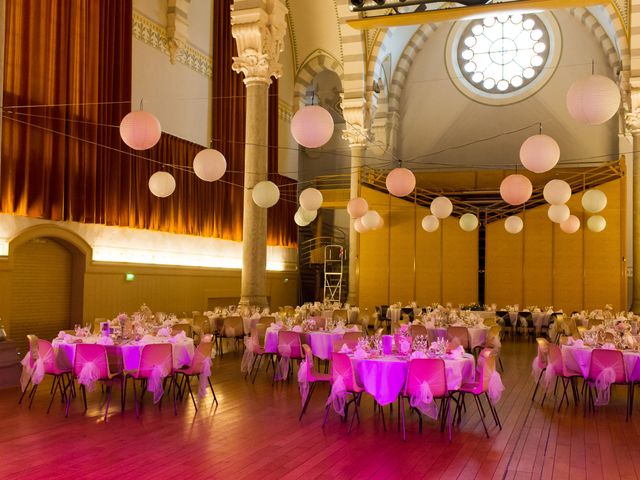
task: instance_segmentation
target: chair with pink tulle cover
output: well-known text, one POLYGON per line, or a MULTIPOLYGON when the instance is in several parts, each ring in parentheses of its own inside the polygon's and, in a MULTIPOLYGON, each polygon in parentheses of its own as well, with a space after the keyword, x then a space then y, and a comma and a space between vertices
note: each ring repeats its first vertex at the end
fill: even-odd
MULTIPOLYGON (((77 344, 75 350, 73 370, 73 374, 79 385, 82 393, 85 413, 87 410, 86 390, 90 392, 94 390, 97 382, 103 383, 106 387, 107 398, 105 406, 105 411, 104 420, 107 420, 113 385, 116 381, 120 384, 122 409, 124 412, 124 405, 123 386, 124 378, 121 371, 111 372, 110 370, 107 353, 105 346, 97 344, 77 344)), ((66 404, 65 417, 68 417, 71 396, 68 392, 66 395, 66 404)))
POLYGON ((543 405, 546 397, 546 394, 552 383, 554 383, 554 396, 556 389, 558 380, 562 380, 563 389, 563 393, 560 400, 558 410, 559 412, 564 400, 569 407, 568 387, 570 386, 574 400, 574 404, 577 406, 579 402, 579 393, 577 385, 577 379, 582 377, 581 372, 568 370, 562 357, 561 346, 549 343, 548 348, 548 362, 544 377, 545 381, 545 394, 542 401, 543 405))
POLYGON ((171 379, 169 387, 176 387, 173 392, 174 414, 177 414, 177 406, 176 401, 177 393, 177 389, 173 372, 173 362, 172 345, 168 343, 160 344, 148 344, 143 346, 141 354, 140 363, 138 369, 125 372, 124 388, 123 395, 123 403, 126 399, 126 393, 128 378, 132 378, 136 415, 137 418, 139 414, 140 403, 146 391, 153 392, 153 401, 161 406, 161 401, 164 395, 164 390, 167 378, 171 379), (137 381, 141 383, 142 392, 138 399, 136 385, 137 381))
POLYGON ((346 421, 348 417, 348 409, 350 404, 354 403, 354 412, 347 432, 351 433, 354 419, 357 417, 359 424, 359 413, 358 409, 363 391, 363 389, 357 385, 353 368, 350 358, 346 354, 338 352, 334 352, 332 357, 331 372, 331 390, 327 400, 324 420, 322 426, 324 427, 328 418, 329 410, 331 407, 346 421), (352 398, 347 402, 347 394, 351 394, 352 398))
POLYGON ((302 346, 304 353, 304 359, 300 366, 298 373, 298 381, 301 395, 302 405, 302 409, 299 417, 299 421, 301 420, 308 407, 310 401, 317 384, 322 383, 329 383, 332 375, 318 372, 315 368, 313 355, 311 349, 308 345, 304 344, 302 346))
POLYGON ((594 349, 592 352, 588 378, 586 379, 588 400, 585 403, 585 407, 584 411, 586 416, 587 410, 595 411, 595 406, 603 406, 609 404, 611 385, 627 385, 627 401, 626 418, 627 422, 632 412, 633 398, 633 382, 627 380, 623 355, 621 351, 612 349, 602 349, 594 349))
POLYGON ((193 377, 198 377, 199 381, 198 397, 203 398, 206 394, 207 385, 209 386, 213 396, 213 402, 217 405, 218 401, 210 379, 212 362, 211 357, 213 346, 211 335, 205 335, 199 344, 196 349, 190 365, 179 368, 175 370, 176 382, 179 377, 181 381, 177 384, 181 401, 184 395, 185 388, 187 389, 192 400, 196 413, 198 410, 197 406, 190 382, 193 377))
POLYGON ((485 413, 481 398, 484 395, 496 425, 502 431, 502 427, 494 404, 498 402, 504 390, 500 375, 496 369, 496 354, 489 349, 484 349, 479 353, 477 364, 475 381, 470 383, 463 384, 458 390, 459 394, 456 411, 454 415, 454 422, 456 415, 460 424, 462 414, 462 410, 464 403, 464 397, 468 394, 473 395, 486 436, 489 438, 488 430, 484 419, 485 413))
POLYGON ((47 412, 49 412, 57 391, 60 393, 62 401, 66 401, 66 392, 67 388, 71 383, 71 368, 58 365, 55 351, 52 345, 49 341, 41 339, 34 335, 27 335, 30 350, 21 362, 23 368, 20 380, 22 392, 18 403, 21 404, 24 396, 28 389, 29 385, 33 384, 29 397, 29 407, 30 409, 39 385, 44 379, 47 374, 54 377, 51 389, 51 397, 47 412))
POLYGON ((547 367, 548 359, 549 341, 545 338, 540 337, 536 338, 537 346, 537 354, 532 363, 532 376, 537 383, 532 396, 532 402, 534 401, 541 381, 547 367))
POLYGON ((470 346, 469 333, 467 327, 457 326, 450 326, 447 330, 447 341, 453 341, 457 340, 461 346, 466 350, 464 351, 470 351, 470 346))
POLYGON ((346 341, 344 338, 333 341, 332 346, 333 344, 332 351, 334 352, 338 352, 342 351, 345 346, 352 351, 356 348, 358 344, 358 340, 353 339, 347 340, 346 341))
POLYGON ((273 382, 288 379, 289 374, 292 370, 291 365, 292 360, 302 361, 303 358, 300 335, 298 332, 280 330, 278 333, 277 359, 277 364, 274 370, 273 382))
POLYGON ((268 325, 263 323, 259 323, 250 328, 250 335, 245 338, 245 349, 241 365, 241 371, 245 373, 245 380, 248 376, 252 376, 252 383, 255 383, 256 378, 264 356, 267 355, 269 359, 269 364, 273 364, 272 355, 265 352, 265 347, 266 332, 268 325))
POLYGON ((448 430, 448 438, 451 443, 451 419, 450 404, 451 396, 447 386, 445 366, 444 360, 438 358, 434 359, 422 358, 410 360, 405 389, 399 396, 401 422, 403 435, 403 439, 406 440, 405 414, 405 398, 409 399, 410 407, 419 414, 419 431, 422 432, 422 413, 436 420, 440 417, 440 428, 443 432, 446 423, 448 430), (442 400, 439 410, 436 404, 437 399, 442 400))

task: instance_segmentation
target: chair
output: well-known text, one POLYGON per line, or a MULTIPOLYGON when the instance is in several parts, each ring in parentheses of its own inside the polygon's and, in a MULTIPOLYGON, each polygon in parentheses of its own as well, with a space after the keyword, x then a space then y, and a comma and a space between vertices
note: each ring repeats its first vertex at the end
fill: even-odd
POLYGON ((355 350, 358 344, 358 340, 356 339, 355 339, 346 340, 344 339, 345 338, 333 341, 332 353, 333 352, 340 352, 343 346, 347 344, 348 349, 355 350))
POLYGON ((346 309, 337 309, 339 310, 334 310, 332 314, 332 320, 335 322, 342 321, 346 324, 348 321, 348 313, 346 309))
POLYGON ((354 412, 348 430, 350 434, 354 420, 357 416, 359 424, 359 414, 358 409, 363 389, 356 384, 352 363, 350 359, 345 353, 333 352, 331 371, 331 391, 326 406, 324 420, 322 426, 324 427, 328 418, 330 406, 347 421, 349 404, 354 403, 354 412), (346 398, 346 394, 351 394, 352 397, 347 403, 346 398))
POLYGON ((193 329, 192 325, 188 324, 178 324, 180 323, 173 325, 172 328, 171 335, 175 335, 181 332, 184 332, 187 337, 193 337, 193 329))
POLYGON ((282 330, 278 332, 278 343, 277 352, 278 363, 277 368, 274 368, 273 382, 287 379, 290 371, 290 360, 296 360, 300 361, 303 359, 302 352, 301 342, 299 333, 291 331, 286 331, 282 330))
POLYGON ((365 337, 366 335, 362 332, 356 331, 358 332, 347 332, 343 335, 343 339, 344 341, 349 343, 349 344, 354 341, 357 346, 357 344, 361 338, 365 337))
MULTIPOLYGON (((104 345, 92 344, 76 344, 73 369, 73 375, 77 379, 82 393, 85 413, 87 410, 86 390, 93 391, 97 382, 103 382, 106 386, 107 398, 105 406, 104 420, 107 420, 113 385, 116 379, 120 384, 121 390, 121 401, 122 411, 124 411, 124 406, 123 385, 124 379, 122 371, 115 372, 111 372, 109 366, 107 352, 104 345)), ((68 417, 71 398, 71 392, 66 393, 66 404, 65 417, 68 417)))
POLYGON ((582 378, 582 374, 579 372, 573 372, 568 370, 563 360, 562 356, 561 347, 557 345, 549 344, 548 355, 548 362, 547 369, 553 366, 553 372, 557 378, 561 378, 563 385, 563 392, 558 409, 559 412, 563 402, 566 398, 567 406, 569 406, 569 400, 567 391, 570 384, 574 400, 574 404, 577 406, 579 402, 579 394, 576 382, 577 378, 582 378))
POLYGON ((522 333, 528 337, 532 334, 535 334, 535 327, 532 313, 529 311, 522 311, 518 313, 518 321, 522 330, 522 333))
POLYGON ((322 330, 326 329, 326 324, 327 320, 326 317, 321 316, 318 316, 314 317, 315 322, 318 329, 322 330))
POLYGON ((502 326, 497 324, 490 327, 485 341, 484 348, 490 348, 496 355, 499 366, 501 371, 504 372, 504 368, 501 359, 501 340, 500 342, 501 336, 502 326))
POLYGON ((380 305, 382 306, 377 306, 375 307, 378 321, 382 323, 384 328, 388 331, 390 331, 390 327, 391 323, 390 319, 388 317, 388 312, 389 306, 387 305, 380 305))
POLYGON ((457 340, 460 344, 466 351, 470 351, 470 344, 469 335, 467 327, 449 326, 447 332, 447 341, 457 340))
POLYGON ((242 317, 238 316, 231 316, 224 319, 223 327, 221 332, 219 349, 221 356, 223 353, 223 339, 229 339, 234 340, 235 344, 236 350, 239 343, 241 343, 244 336, 244 326, 242 317))
POLYGON ((608 404, 609 400, 611 385, 627 385, 627 403, 626 418, 627 422, 632 413, 633 397, 633 382, 628 381, 626 377, 625 366, 622 352, 618 350, 594 349, 591 356, 589 374, 586 380, 587 384, 587 388, 588 402, 585 400, 585 416, 587 412, 587 402, 589 405, 589 409, 595 413, 595 407, 608 404), (593 388, 596 388, 596 397, 594 402, 593 392, 593 388))
POLYGON ((258 323, 266 325, 268 327, 271 323, 275 323, 276 322, 276 318, 273 316, 262 316, 259 321, 258 323))
POLYGON ((480 396, 484 395, 487 401, 496 425, 501 430, 503 429, 493 402, 498 402, 504 389, 499 375, 496 370, 496 356, 490 349, 484 349, 478 357, 478 362, 476 372, 476 381, 469 383, 463 384, 458 391, 459 395, 456 412, 459 424, 461 420, 462 410, 464 403, 464 397, 467 393, 473 395, 486 436, 489 438, 488 430, 484 419, 485 415, 480 396))
POLYGON ((483 324, 488 327, 492 327, 498 325, 498 324, 495 317, 491 317, 493 318, 484 318, 483 320, 483 324))
POLYGON ((409 331, 409 335, 414 338, 421 335, 426 337, 428 336, 428 332, 425 326, 421 325, 411 325, 409 331))
MULTIPOLYGON (((139 403, 147 390, 154 392, 154 403, 160 403, 164 394, 164 384, 167 378, 171 377, 171 382, 170 386, 175 386, 175 377, 173 374, 173 359, 172 344, 166 344, 152 344, 144 345, 142 349, 139 367, 137 370, 127 371, 124 382, 123 403, 126 401, 126 394, 128 379, 132 378, 135 403, 136 417, 139 417, 139 403), (137 396, 136 381, 140 381, 142 385, 142 391, 140 397, 137 396)), ((177 397, 177 387, 174 390, 174 414, 177 414, 176 395, 177 397)))
POLYGON ((302 417, 306 411, 316 386, 319 383, 330 383, 332 375, 319 372, 315 369, 313 355, 311 349, 308 345, 304 344, 302 346, 304 353, 304 360, 300 367, 298 374, 298 378, 303 405, 302 409, 299 416, 299 421, 301 421, 302 417))
POLYGON ((207 383, 204 382, 205 377, 211 390, 215 404, 219 405, 210 379, 211 371, 211 355, 213 347, 210 334, 200 342, 195 351, 194 356, 190 365, 175 370, 176 377, 182 376, 182 382, 178 384, 178 390, 180 394, 180 399, 182 399, 185 387, 185 383, 196 411, 198 410, 190 383, 192 377, 199 377, 199 385, 198 396, 203 398, 206 394, 206 389, 207 383))
POLYGON ((419 431, 422 432, 422 413, 428 414, 434 418, 441 416, 441 431, 444 431, 445 419, 448 429, 448 439, 451 443, 452 434, 450 408, 450 394, 448 390, 445 369, 445 362, 441 359, 415 359, 410 361, 404 390, 399 397, 403 439, 406 440, 405 414, 405 398, 410 399, 410 406, 418 412, 419 418, 419 431), (435 407, 435 399, 440 399, 442 403, 439 412, 435 407), (430 407, 432 411, 426 412, 430 407))
POLYGON ((211 323, 208 317, 201 315, 194 315, 194 324, 192 329, 194 336, 198 338, 198 342, 200 342, 204 336, 212 333, 211 323))
POLYGON ((258 324, 251 328, 250 336, 245 341, 246 347, 245 354, 247 358, 243 363, 245 368, 245 378, 252 375, 255 368, 255 372, 252 378, 252 383, 254 383, 261 365, 263 357, 266 353, 264 349, 267 325, 259 322, 258 324))
POLYGON ((532 372, 533 376, 537 378, 536 386, 532 398, 532 402, 534 401, 541 381, 547 367, 548 361, 549 342, 544 338, 540 337, 536 339, 538 347, 537 351, 537 355, 534 359, 532 366, 532 372))

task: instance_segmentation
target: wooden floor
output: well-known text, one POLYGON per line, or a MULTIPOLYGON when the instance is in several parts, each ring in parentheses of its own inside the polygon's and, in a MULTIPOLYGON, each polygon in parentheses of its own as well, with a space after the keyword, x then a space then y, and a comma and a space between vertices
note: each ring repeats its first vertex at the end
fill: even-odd
POLYGON ((624 422, 625 390, 616 391, 610 406, 585 419, 580 408, 564 408, 558 413, 552 396, 541 409, 539 401, 530 402, 534 384, 529 371, 535 348, 531 342, 506 342, 503 349, 505 395, 498 406, 504 429, 500 432, 493 428, 487 441, 475 408, 470 408, 460 427, 455 429, 451 446, 433 423, 427 422, 423 434, 418 433, 416 417, 410 418, 406 443, 395 428, 395 412, 385 431, 369 397, 363 401, 361 423, 347 436, 347 426, 332 412, 324 430, 321 426, 326 389, 317 391, 307 415, 298 423, 300 399, 296 383, 272 386, 269 378, 261 372, 255 385, 243 380, 239 367, 241 355, 232 353, 214 361, 214 383, 221 406, 213 408, 210 395, 201 401, 198 413, 187 400, 179 406, 177 418, 167 404, 160 410, 148 399, 139 420, 135 416, 131 397, 123 415, 116 401, 106 423, 102 419, 104 399, 99 389, 89 396, 89 411, 83 414, 80 401, 74 401, 69 418, 64 418, 63 406, 56 401, 50 414, 45 414, 49 398, 47 383, 41 386, 32 408, 17 405, 18 389, 0 390, 0 478, 73 478, 77 479, 180 478, 356 479, 425 478, 466 479, 477 478, 640 479, 640 408, 631 422, 624 422))

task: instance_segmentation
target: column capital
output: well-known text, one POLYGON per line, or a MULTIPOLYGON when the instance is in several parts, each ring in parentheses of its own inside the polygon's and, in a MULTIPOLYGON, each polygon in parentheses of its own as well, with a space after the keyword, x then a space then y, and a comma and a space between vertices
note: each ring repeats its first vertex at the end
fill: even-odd
POLYGON ((342 133, 342 138, 349 142, 350 147, 360 147, 367 146, 370 140, 370 133, 365 123, 365 99, 360 97, 352 98, 343 98, 341 104, 343 116, 346 123, 346 127, 342 133))
POLYGON ((625 113, 625 127, 627 131, 634 137, 640 134, 640 109, 634 109, 633 111, 625 113))
POLYGON ((236 42, 238 56, 233 58, 232 70, 243 73, 245 84, 256 82, 270 84, 272 76, 278 79, 282 74, 282 67, 278 59, 284 47, 283 41, 286 30, 286 15, 289 11, 280 0, 235 0, 231 14, 232 34, 236 42))

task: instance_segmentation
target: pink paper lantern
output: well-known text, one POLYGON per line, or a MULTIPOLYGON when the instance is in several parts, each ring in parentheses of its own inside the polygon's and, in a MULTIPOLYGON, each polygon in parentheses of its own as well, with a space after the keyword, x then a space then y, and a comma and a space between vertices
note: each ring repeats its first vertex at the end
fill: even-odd
POLYGON ((523 175, 519 174, 512 174, 507 177, 501 182, 500 189, 500 195, 504 201, 511 205, 519 205, 525 203, 531 197, 533 189, 531 181, 523 175))
POLYGON ((351 218, 354 219, 359 218, 366 214, 368 210, 368 203, 363 197, 357 197, 350 200, 347 205, 347 210, 351 218))
POLYGON ((387 190, 394 196, 401 197, 408 195, 414 190, 416 183, 415 175, 408 169, 401 167, 393 169, 387 176, 386 183, 387 190))
POLYGON ((573 83, 569 89, 566 98, 567 108, 571 117, 580 123, 588 125, 599 125, 609 120, 618 112, 621 99, 620 91, 615 82, 608 78, 600 75, 592 75, 588 77, 580 79, 573 83))
POLYGON ((143 111, 133 111, 126 115, 122 120, 120 126, 120 134, 123 141, 131 148, 135 150, 145 150, 151 148, 156 145, 160 138, 162 133, 161 126, 157 118, 149 112, 143 111))
POLYGON ((561 223, 560 224, 560 229, 564 232, 570 234, 576 233, 580 227, 580 222, 579 218, 574 215, 570 215, 568 219, 561 223))
POLYGON ((296 112, 291 121, 291 131, 292 135, 298 144, 308 148, 317 148, 323 146, 331 139, 334 129, 334 124, 332 116, 327 110, 317 105, 303 106, 296 112))
POLYGON ((560 149, 556 141, 551 137, 547 135, 539 134, 530 137, 524 141, 520 149, 520 159, 524 167, 530 171, 536 173, 543 173, 548 171, 555 167, 559 160, 560 156, 560 149))
POLYGON ((354 228, 356 232, 360 234, 368 232, 369 230, 362 222, 362 218, 359 218, 354 221, 354 228))

